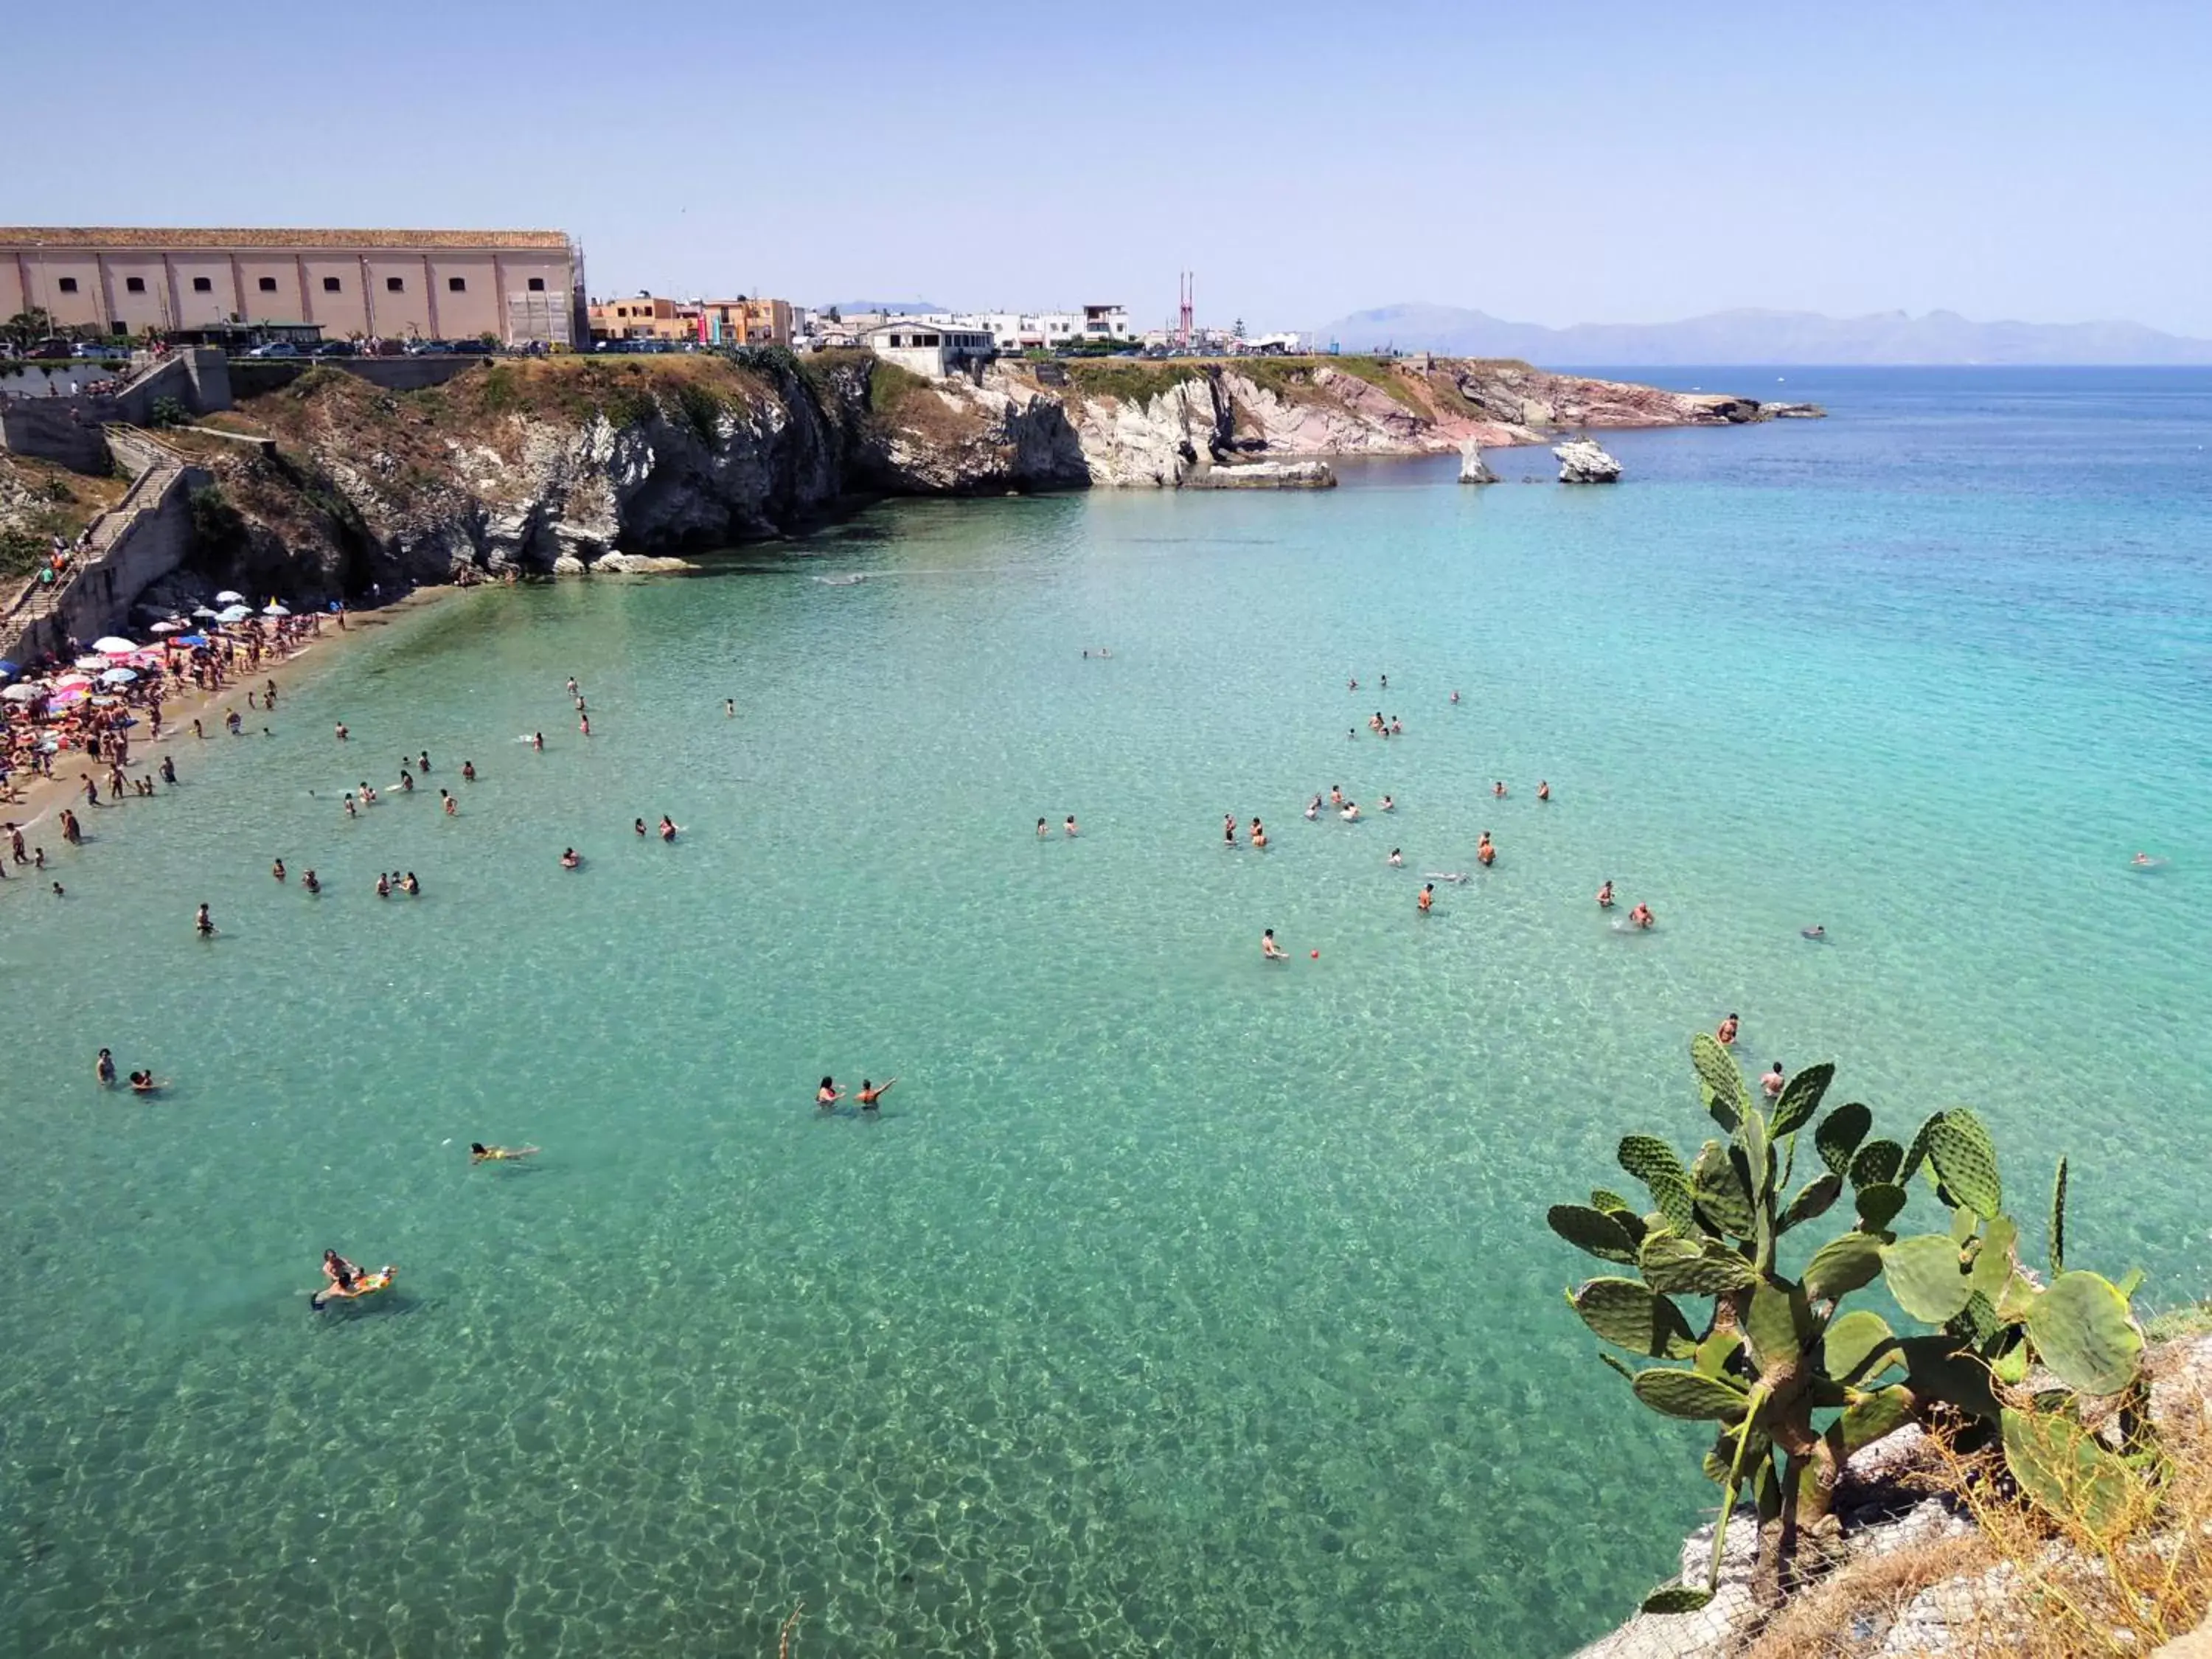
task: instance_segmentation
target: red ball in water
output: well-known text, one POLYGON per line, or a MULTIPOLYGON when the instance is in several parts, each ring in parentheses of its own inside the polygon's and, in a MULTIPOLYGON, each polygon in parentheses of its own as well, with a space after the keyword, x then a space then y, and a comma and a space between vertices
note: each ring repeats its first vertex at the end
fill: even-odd
POLYGON ((1310 951, 1310 956, 1312 959, 1318 960, 1319 952, 1317 949, 1310 951))

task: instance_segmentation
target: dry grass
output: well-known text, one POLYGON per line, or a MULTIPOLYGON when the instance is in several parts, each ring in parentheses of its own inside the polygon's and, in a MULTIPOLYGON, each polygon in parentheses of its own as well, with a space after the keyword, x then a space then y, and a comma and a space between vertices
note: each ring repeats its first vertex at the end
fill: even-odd
POLYGON ((1792 1601, 1746 1649, 1743 1659, 1850 1659, 1861 1650, 1850 1638, 1854 1624, 1869 1614, 1880 1615, 1884 1626, 1923 1589, 1947 1578, 1986 1569, 1996 1559, 1980 1538, 1960 1535, 1922 1549, 1903 1549, 1851 1564, 1792 1601))
POLYGON ((2162 1438, 2160 1476, 2123 1522, 2100 1532, 2076 1518, 2061 1520, 2021 1500, 2002 1474, 2002 1455, 1992 1449, 1967 1453, 1938 1443, 1942 1463, 1930 1481, 1969 1513, 1992 1560, 2014 1570, 2014 1589, 1955 1635, 1952 1652, 2042 1659, 2134 1659, 2198 1627, 2212 1606, 2212 1443, 2199 1400, 2196 1413, 2179 1413, 2162 1438))

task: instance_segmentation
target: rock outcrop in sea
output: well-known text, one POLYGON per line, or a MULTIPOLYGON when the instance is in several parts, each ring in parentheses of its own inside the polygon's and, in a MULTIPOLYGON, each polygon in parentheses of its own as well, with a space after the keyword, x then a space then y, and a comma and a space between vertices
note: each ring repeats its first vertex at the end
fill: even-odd
POLYGON ((1583 437, 1554 447, 1552 452, 1560 463, 1559 481, 1567 483, 1609 483, 1618 482, 1623 471, 1619 462, 1595 442, 1583 437))
POLYGON ((1490 484, 1498 482, 1498 476, 1483 458, 1479 445, 1470 438, 1462 445, 1460 452, 1461 462, 1457 481, 1463 484, 1490 484))

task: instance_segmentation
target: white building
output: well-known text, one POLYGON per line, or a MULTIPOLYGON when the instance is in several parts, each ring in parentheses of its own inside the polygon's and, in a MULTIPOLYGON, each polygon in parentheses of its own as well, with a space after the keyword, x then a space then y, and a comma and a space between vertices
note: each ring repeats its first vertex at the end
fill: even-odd
POLYGON ((987 366, 997 354, 993 333, 981 323, 924 321, 915 319, 895 319, 865 331, 860 338, 872 354, 919 375, 938 380, 987 366))
POLYGON ((1118 305, 1086 305, 1079 310, 1033 313, 1000 312, 983 313, 973 320, 989 329, 1000 353, 1015 353, 1030 350, 1056 350, 1080 341, 1106 341, 1136 343, 1125 307, 1118 305))

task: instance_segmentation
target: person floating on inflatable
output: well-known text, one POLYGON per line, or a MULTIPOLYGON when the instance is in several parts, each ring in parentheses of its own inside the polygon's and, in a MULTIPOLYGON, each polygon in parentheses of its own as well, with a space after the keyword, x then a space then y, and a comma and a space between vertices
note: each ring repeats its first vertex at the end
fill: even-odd
POLYGON ((396 1267, 389 1264, 373 1273, 366 1273, 332 1250, 325 1249, 322 1264, 327 1284, 311 1296, 311 1307, 319 1312, 331 1300, 352 1300, 376 1293, 388 1288, 396 1276, 396 1267))

